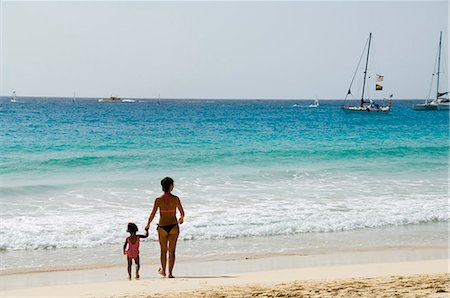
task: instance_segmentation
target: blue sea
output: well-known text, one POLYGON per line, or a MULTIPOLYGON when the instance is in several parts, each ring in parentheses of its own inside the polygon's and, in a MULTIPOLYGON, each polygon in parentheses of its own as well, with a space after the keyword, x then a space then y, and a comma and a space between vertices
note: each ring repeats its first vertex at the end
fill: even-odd
MULTIPOLYGON (((121 246, 126 236, 126 224, 133 221, 143 230, 155 197, 161 193, 160 180, 167 175, 175 180, 174 193, 180 197, 186 212, 186 218, 181 230, 179 254, 188 256, 211 255, 226 253, 299 251, 330 246, 348 245, 346 239, 336 235, 362 235, 357 242, 373 246, 419 245, 425 243, 440 245, 448 239, 449 129, 449 113, 444 111, 421 112, 412 110, 413 101, 395 101, 391 113, 345 113, 339 108, 342 102, 322 100, 319 108, 307 108, 311 101, 291 100, 160 100, 141 100, 136 103, 98 103, 95 99, 33 98, 20 98, 18 103, 3 99, 0 108, 0 149, 1 243, 2 269, 44 267, 53 262, 48 256, 70 253, 78 256, 80 262, 67 260, 59 265, 110 262, 101 255, 120 255, 121 246), (280 247, 280 239, 284 239, 285 246, 280 247), (81 260, 84 253, 90 260, 81 260)), ((153 223, 149 244, 157 246, 153 223)))

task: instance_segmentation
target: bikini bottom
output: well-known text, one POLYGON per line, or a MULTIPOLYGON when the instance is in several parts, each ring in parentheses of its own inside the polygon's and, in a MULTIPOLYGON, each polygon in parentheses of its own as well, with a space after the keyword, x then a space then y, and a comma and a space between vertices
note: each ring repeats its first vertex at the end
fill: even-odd
POLYGON ((174 227, 178 225, 179 224, 172 224, 170 225, 160 226, 158 225, 157 229, 160 228, 161 228, 167 232, 167 233, 171 233, 170 232, 174 227))

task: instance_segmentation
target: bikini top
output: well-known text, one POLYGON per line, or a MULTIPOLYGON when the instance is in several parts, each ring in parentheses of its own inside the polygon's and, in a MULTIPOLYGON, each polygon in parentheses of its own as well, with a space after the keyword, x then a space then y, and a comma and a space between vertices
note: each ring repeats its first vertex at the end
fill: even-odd
MULTIPOLYGON (((176 208, 174 209, 164 209, 160 208, 160 212, 163 213, 176 213, 176 208)), ((168 204, 169 196, 168 198, 168 194, 166 191, 164 194, 164 201, 166 206, 168 204)))
POLYGON ((176 211, 176 209, 160 209, 160 212, 163 213, 175 213, 176 211))

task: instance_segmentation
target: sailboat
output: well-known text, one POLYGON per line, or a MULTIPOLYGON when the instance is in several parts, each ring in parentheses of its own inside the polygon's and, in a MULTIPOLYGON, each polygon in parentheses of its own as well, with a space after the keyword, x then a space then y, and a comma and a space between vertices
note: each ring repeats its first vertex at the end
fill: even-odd
POLYGON ((12 96, 10 102, 14 103, 17 102, 16 97, 16 93, 17 92, 13 91, 12 96))
MULTIPOLYGON (((436 97, 434 100, 425 99, 424 103, 417 104, 413 106, 414 110, 422 111, 433 110, 450 110, 450 102, 448 98, 443 96, 448 95, 449 91, 443 92, 439 92, 440 80, 440 63, 441 59, 442 37, 442 30, 440 33, 439 46, 438 55, 437 72, 433 75, 433 79, 436 73, 436 97)), ((429 98, 431 91, 431 87, 428 96, 429 98)))
MULTIPOLYGON (((362 112, 360 111, 369 112, 389 112, 391 107, 391 100, 387 101, 387 105, 381 106, 377 104, 372 100, 368 100, 364 98, 365 92, 366 83, 367 75, 367 70, 369 62, 369 57, 372 37, 372 33, 370 33, 366 46, 368 42, 366 59, 363 82, 361 99, 359 106, 353 106, 345 104, 348 96, 352 94, 351 89, 353 83, 364 53, 367 46, 364 47, 363 52, 359 61, 346 95, 342 109, 349 112, 362 112)), ((376 90, 382 90, 382 86, 376 84, 376 90), (381 89, 378 88, 381 87, 381 89)), ((378 75, 378 77, 382 80, 384 76, 378 75)))
POLYGON ((315 108, 319 107, 319 100, 316 98, 314 102, 314 103, 309 105, 310 108, 315 108))

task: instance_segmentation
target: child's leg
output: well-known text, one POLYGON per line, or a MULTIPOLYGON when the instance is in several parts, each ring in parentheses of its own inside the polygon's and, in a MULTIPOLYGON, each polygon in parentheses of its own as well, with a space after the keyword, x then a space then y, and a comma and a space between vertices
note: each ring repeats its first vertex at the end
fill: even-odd
POLYGON ((131 275, 132 259, 128 257, 127 256, 127 260, 128 264, 127 267, 129 279, 131 279, 131 275))
POLYGON ((136 270, 136 278, 138 279, 140 278, 139 274, 140 264, 140 259, 138 255, 136 259, 135 258, 136 270))

